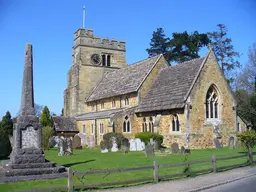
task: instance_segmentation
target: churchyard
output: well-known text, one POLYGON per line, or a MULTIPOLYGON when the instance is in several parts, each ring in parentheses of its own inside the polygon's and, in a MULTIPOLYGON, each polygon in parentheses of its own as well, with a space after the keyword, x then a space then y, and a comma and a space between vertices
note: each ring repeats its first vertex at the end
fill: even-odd
MULTIPOLYGON (((217 158, 235 156, 244 154, 244 148, 230 149, 226 147, 219 149, 211 149, 191 150, 191 154, 188 155, 179 153, 174 154, 162 153, 160 151, 156 151, 154 156, 147 157, 144 151, 129 151, 127 154, 122 151, 103 153, 102 154, 100 148, 96 147, 90 149, 86 148, 80 149, 73 149, 73 156, 58 156, 58 148, 53 148, 45 152, 46 159, 66 167, 71 167, 74 172, 84 172, 100 170, 106 170, 147 166, 152 166, 155 159, 160 164, 170 164, 181 163, 185 161, 185 157, 188 156, 187 161, 203 160, 210 159, 214 153, 217 158)), ((153 177, 153 172, 153 169, 144 170, 105 174, 80 176, 75 176, 73 185, 94 184, 98 184, 112 182, 125 181, 153 177)), ((28 181, 24 182, 6 183, 0 184, 0 191, 2 192, 12 190, 21 190, 38 188, 63 187, 67 187, 67 176, 66 178, 46 180, 28 181)), ((182 173, 184 172, 185 166, 180 166, 182 167, 159 168, 158 176, 164 175, 182 173)), ((248 160, 247 156, 242 158, 234 159, 223 161, 217 161, 217 167, 225 166, 244 163, 248 160)), ((210 162, 191 165, 190 167, 192 172, 195 171, 212 168, 212 163, 210 162)), ((136 183, 137 185, 142 183, 136 183)))

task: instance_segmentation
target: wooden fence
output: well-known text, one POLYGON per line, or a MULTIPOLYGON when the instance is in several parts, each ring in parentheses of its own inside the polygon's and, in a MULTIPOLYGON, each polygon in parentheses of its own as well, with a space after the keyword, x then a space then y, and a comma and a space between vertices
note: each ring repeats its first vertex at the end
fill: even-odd
POLYGON ((212 155, 212 158, 205 160, 200 160, 180 163, 170 164, 161 164, 159 165, 157 161, 153 161, 153 165, 149 166, 138 167, 132 168, 125 168, 109 170, 104 170, 84 172, 76 172, 71 168, 67 168, 68 175, 67 182, 67 187, 46 188, 42 189, 38 189, 19 191, 14 192, 31 192, 58 191, 66 191, 71 192, 76 189, 90 189, 102 187, 123 185, 134 184, 144 182, 154 182, 156 183, 164 179, 168 179, 189 176, 191 172, 187 172, 178 174, 174 174, 161 176, 158 175, 160 168, 170 168, 174 167, 187 166, 204 163, 210 163, 211 161, 212 167, 210 168, 192 172, 193 174, 212 172, 216 173, 220 170, 230 169, 249 165, 255 162, 253 159, 253 154, 251 151, 247 154, 237 156, 217 158, 215 154, 212 155), (116 173, 125 172, 145 170, 149 170, 149 169, 153 170, 153 176, 151 177, 140 179, 125 181, 108 183, 94 184, 77 185, 77 186, 73 185, 73 178, 76 176, 82 176, 102 174, 116 173), (217 161, 222 161, 240 158, 244 157, 248 157, 248 161, 246 163, 224 166, 217 168, 217 161))

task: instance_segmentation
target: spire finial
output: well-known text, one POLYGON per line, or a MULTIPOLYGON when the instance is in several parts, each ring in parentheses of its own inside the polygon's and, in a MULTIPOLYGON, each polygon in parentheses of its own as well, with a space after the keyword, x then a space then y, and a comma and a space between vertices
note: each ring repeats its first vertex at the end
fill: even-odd
POLYGON ((85 6, 83 6, 83 28, 85 28, 85 6))

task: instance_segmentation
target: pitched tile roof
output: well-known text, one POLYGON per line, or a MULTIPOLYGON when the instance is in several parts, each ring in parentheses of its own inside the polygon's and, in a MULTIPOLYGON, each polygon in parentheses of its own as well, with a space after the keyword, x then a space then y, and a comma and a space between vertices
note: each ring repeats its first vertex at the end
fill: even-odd
POLYGON ((124 109, 114 109, 112 110, 100 111, 98 112, 86 113, 75 117, 76 120, 88 120, 93 119, 108 118, 113 116, 117 113, 123 110, 124 109))
POLYGON ((66 117, 60 116, 57 116, 53 117, 54 126, 56 131, 59 132, 79 132, 79 131, 76 126, 76 121, 74 117, 66 117))
POLYGON ((111 97, 125 94, 135 92, 138 90, 141 84, 152 69, 156 62, 161 56, 162 55, 157 55, 159 56, 152 57, 138 62, 121 69, 106 74, 98 85, 89 96, 86 100, 87 101, 93 101, 98 100, 103 98, 107 98, 111 97))
POLYGON ((162 69, 158 75, 151 88, 136 110, 136 112, 156 111, 161 110, 180 108, 184 107, 185 98, 196 76, 200 69, 205 57, 200 57, 202 58, 195 59, 185 62, 166 68, 162 69))

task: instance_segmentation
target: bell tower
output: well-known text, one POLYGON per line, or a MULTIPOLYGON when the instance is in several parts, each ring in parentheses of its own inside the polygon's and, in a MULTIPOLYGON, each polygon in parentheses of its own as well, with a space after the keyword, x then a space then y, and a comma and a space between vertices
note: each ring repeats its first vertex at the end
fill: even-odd
POLYGON ((114 39, 110 40, 106 38, 101 39, 93 34, 93 30, 89 29, 79 28, 74 34, 74 44, 72 50, 72 65, 68 73, 68 84, 67 88, 64 93, 64 116, 75 116, 81 114, 86 113, 85 102, 86 98, 99 82, 103 77, 106 72, 111 72, 127 66, 126 61, 126 46, 124 41, 118 41, 114 39))

